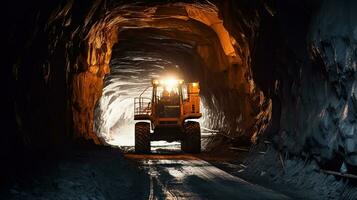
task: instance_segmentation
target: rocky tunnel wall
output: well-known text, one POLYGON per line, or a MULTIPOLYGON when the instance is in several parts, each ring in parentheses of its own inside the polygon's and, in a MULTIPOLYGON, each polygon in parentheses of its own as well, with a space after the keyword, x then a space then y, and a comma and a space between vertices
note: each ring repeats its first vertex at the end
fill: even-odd
POLYGON ((355 155, 356 131, 354 98, 356 73, 355 66, 356 59, 354 47, 356 33, 354 15, 352 10, 357 5, 351 1, 329 1, 277 2, 267 2, 263 5, 258 6, 252 2, 221 3, 223 10, 222 14, 227 28, 239 42, 239 34, 243 32, 255 35, 250 42, 250 46, 254 46, 251 56, 251 65, 255 82, 268 98, 272 99, 272 120, 269 128, 265 133, 265 137, 270 138, 276 145, 277 149, 296 155, 315 159, 323 165, 340 167, 343 161, 349 165, 356 165, 355 155), (251 23, 233 21, 228 19, 243 19, 243 16, 250 16, 251 23), (254 13, 243 8, 253 6, 257 6, 254 13), (243 10, 236 10, 240 6, 243 10))

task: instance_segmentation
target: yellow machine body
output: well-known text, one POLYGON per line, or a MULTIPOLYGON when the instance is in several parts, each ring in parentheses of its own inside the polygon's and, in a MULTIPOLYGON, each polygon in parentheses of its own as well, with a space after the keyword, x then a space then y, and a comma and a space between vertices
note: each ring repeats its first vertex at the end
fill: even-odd
POLYGON ((181 80, 152 80, 152 94, 151 98, 142 97, 142 95, 146 90, 143 91, 141 95, 134 100, 134 120, 141 120, 135 124, 135 151, 139 153, 146 153, 150 152, 150 142, 164 140, 170 142, 177 141, 181 141, 181 150, 188 153, 199 153, 201 150, 201 135, 199 122, 189 119, 199 119, 202 115, 200 111, 200 98, 199 94, 200 90, 198 82, 190 83, 185 83, 181 80))
MULTIPOLYGON (((153 128, 158 127, 165 127, 182 126, 182 125, 186 119, 199 119, 202 115, 200 111, 200 98, 199 94, 200 90, 198 82, 190 83, 185 83, 181 80, 177 80, 174 84, 169 87, 173 87, 177 91, 177 96, 176 103, 172 104, 164 102, 164 98, 159 89, 161 87, 168 87, 166 81, 152 80, 152 99, 141 97, 135 98, 134 107, 135 105, 134 111, 135 109, 134 118, 136 120, 150 120, 152 124, 153 128), (160 111, 160 106, 164 103, 164 112, 170 109, 180 111, 173 115, 162 115, 160 111)), ((168 101, 172 101, 175 99, 169 95, 168 101)))

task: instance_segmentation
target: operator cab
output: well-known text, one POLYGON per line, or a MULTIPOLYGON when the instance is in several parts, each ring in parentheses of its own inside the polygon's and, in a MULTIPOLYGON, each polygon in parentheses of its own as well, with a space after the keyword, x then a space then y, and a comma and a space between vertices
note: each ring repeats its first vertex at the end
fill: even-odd
POLYGON ((181 95, 182 91, 181 85, 174 85, 170 86, 164 85, 157 85, 156 88, 158 94, 157 99, 157 109, 156 107, 158 117, 163 118, 179 118, 180 116, 180 103, 182 99, 181 95))

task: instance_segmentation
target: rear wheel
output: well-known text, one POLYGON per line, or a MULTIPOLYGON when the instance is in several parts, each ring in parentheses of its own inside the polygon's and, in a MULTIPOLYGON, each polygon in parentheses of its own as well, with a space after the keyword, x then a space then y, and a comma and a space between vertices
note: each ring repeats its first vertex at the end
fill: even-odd
POLYGON ((197 122, 193 121, 189 121, 184 124, 184 136, 182 141, 181 142, 181 150, 187 153, 200 153, 201 149, 201 139, 200 124, 197 122))
POLYGON ((135 152, 138 153, 149 153, 150 151, 150 123, 144 122, 139 122, 135 124, 135 152))

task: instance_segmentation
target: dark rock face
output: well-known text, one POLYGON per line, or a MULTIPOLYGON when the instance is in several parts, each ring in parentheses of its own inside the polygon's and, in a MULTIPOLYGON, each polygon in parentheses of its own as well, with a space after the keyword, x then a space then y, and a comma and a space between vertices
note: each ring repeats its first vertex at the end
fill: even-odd
MULTIPOLYGON (((94 111, 103 91, 107 102, 115 101, 118 85, 109 85, 119 77, 129 77, 131 64, 140 71, 141 63, 135 57, 144 57, 151 48, 158 50, 151 55, 156 61, 144 64, 146 72, 154 70, 153 65, 163 66, 175 63, 183 74, 200 81, 203 98, 208 109, 207 115, 209 127, 222 130, 233 138, 243 138, 257 142, 262 138, 272 138, 280 149, 294 154, 309 153, 322 163, 333 159, 338 155, 351 165, 357 165, 356 112, 357 108, 356 79, 356 18, 353 12, 357 5, 351 1, 288 1, 277 1, 271 2, 231 0, 199 3, 188 1, 177 3, 165 1, 143 1, 134 5, 127 1, 116 2, 96 0, 81 2, 77 1, 47 2, 38 5, 32 4, 22 10, 23 17, 9 13, 8 46, 12 53, 6 61, 7 67, 4 79, 11 88, 6 88, 8 93, 6 112, 9 118, 5 126, 14 133, 4 137, 3 153, 5 157, 11 151, 9 146, 26 147, 36 149, 46 149, 71 143, 75 139, 90 140, 97 144, 103 143, 102 133, 94 133, 93 126, 98 132, 106 121, 102 117, 104 107, 96 112, 99 116, 95 122, 94 111), (127 49, 137 49, 136 53, 125 55, 127 49), (179 58, 192 59, 192 62, 178 62, 179 58), (119 53, 113 57, 115 48, 119 53), (130 47, 130 40, 136 45, 130 47)), ((17 4, 8 4, 9 10, 15 9, 17 4)), ((145 80, 149 78, 137 76, 145 80)), ((137 80, 127 79, 132 82, 137 80)))
POLYGON ((357 16, 353 9, 357 7, 357 3, 353 1, 342 1, 338 2, 330 1, 326 1, 321 6, 310 26, 309 36, 308 41, 310 42, 311 54, 313 58, 316 62, 320 62, 322 75, 318 83, 317 91, 309 96, 313 102, 320 102, 315 104, 315 112, 307 111, 317 120, 310 122, 310 126, 315 128, 305 132, 313 135, 313 139, 317 144, 314 150, 322 149, 321 154, 322 158, 326 158, 331 159, 331 155, 338 154, 343 156, 350 165, 357 165, 357 108, 357 98, 357 69, 356 65, 357 57, 357 16))
POLYGON ((264 5, 249 3, 229 1, 221 4, 222 13, 226 27, 234 36, 237 41, 241 41, 240 46, 250 48, 255 47, 251 54, 252 60, 251 64, 254 80, 263 91, 266 96, 272 99, 272 120, 267 134, 273 137, 279 148, 298 155, 303 152, 309 153, 319 161, 323 163, 341 156, 351 165, 356 165, 355 145, 356 121, 355 99, 356 81, 356 52, 355 47, 356 33, 355 26, 356 20, 352 10, 357 7, 355 3, 350 1, 302 2, 279 2, 272 4, 268 2, 264 5), (245 16, 249 16, 250 21, 245 21, 245 16), (236 8, 247 8, 242 11, 236 8))

